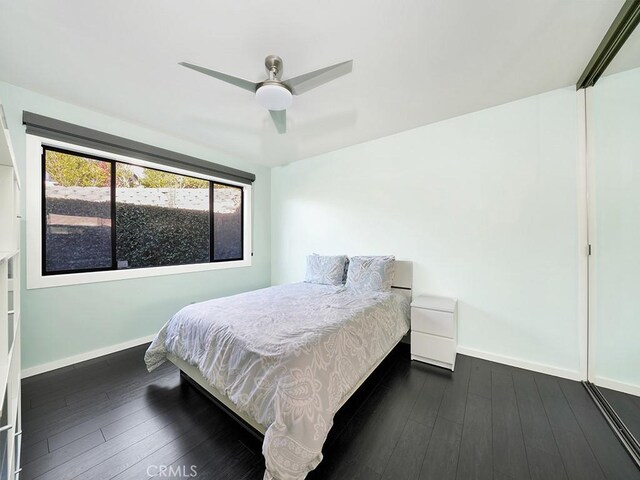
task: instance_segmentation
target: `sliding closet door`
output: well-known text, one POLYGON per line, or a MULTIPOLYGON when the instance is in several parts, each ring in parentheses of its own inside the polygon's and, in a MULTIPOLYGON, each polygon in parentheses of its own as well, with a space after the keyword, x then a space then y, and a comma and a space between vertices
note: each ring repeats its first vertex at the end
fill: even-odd
POLYGON ((590 241, 593 247, 590 265, 590 380, 596 384, 636 438, 640 440, 640 30, 636 30, 632 35, 597 84, 588 90, 587 102, 590 169, 590 241))

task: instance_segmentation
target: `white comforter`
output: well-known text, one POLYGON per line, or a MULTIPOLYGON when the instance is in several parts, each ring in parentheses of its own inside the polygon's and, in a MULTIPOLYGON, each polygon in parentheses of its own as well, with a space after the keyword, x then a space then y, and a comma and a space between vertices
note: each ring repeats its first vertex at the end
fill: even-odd
POLYGON ((221 392, 227 395, 239 409, 267 428, 263 445, 266 466, 265 479, 292 480, 303 479, 322 459, 322 446, 332 425, 334 414, 373 366, 381 360, 409 329, 409 301, 399 292, 353 293, 344 287, 300 283, 278 286, 190 305, 179 311, 160 331, 146 353, 145 361, 150 371, 165 361, 167 353, 171 353, 197 367, 204 377, 221 392))

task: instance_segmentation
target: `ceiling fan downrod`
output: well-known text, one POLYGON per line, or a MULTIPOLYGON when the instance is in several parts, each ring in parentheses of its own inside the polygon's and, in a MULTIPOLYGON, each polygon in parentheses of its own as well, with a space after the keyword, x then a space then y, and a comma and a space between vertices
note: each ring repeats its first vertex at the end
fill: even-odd
POLYGON ((269 80, 275 81, 279 81, 281 79, 283 68, 283 61, 279 56, 275 55, 270 55, 265 58, 265 66, 269 74, 269 80))

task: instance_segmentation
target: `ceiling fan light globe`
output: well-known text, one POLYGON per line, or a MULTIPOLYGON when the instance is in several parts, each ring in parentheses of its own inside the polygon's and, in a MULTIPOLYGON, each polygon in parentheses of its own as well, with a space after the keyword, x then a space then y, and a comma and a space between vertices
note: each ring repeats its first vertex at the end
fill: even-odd
POLYGON ((265 84, 258 88, 255 93, 256 98, 259 104, 265 108, 272 111, 278 111, 285 110, 292 105, 292 94, 286 87, 276 84, 265 84))

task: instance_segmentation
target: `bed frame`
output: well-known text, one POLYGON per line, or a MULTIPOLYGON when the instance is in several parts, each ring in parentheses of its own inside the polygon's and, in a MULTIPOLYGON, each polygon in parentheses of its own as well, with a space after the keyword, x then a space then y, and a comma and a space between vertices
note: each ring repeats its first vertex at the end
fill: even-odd
MULTIPOLYGON (((166 358, 180 369, 181 378, 195 387, 221 407, 224 411, 230 415, 252 434, 261 439, 266 431, 266 427, 260 424, 248 415, 239 411, 230 399, 211 384, 199 371, 196 367, 170 353, 166 358)), ((413 269, 413 262, 396 260, 394 278, 392 288, 401 291, 411 300, 413 269)), ((394 344, 381 360, 374 365, 340 404, 340 409, 351 397, 398 344, 394 344)))

